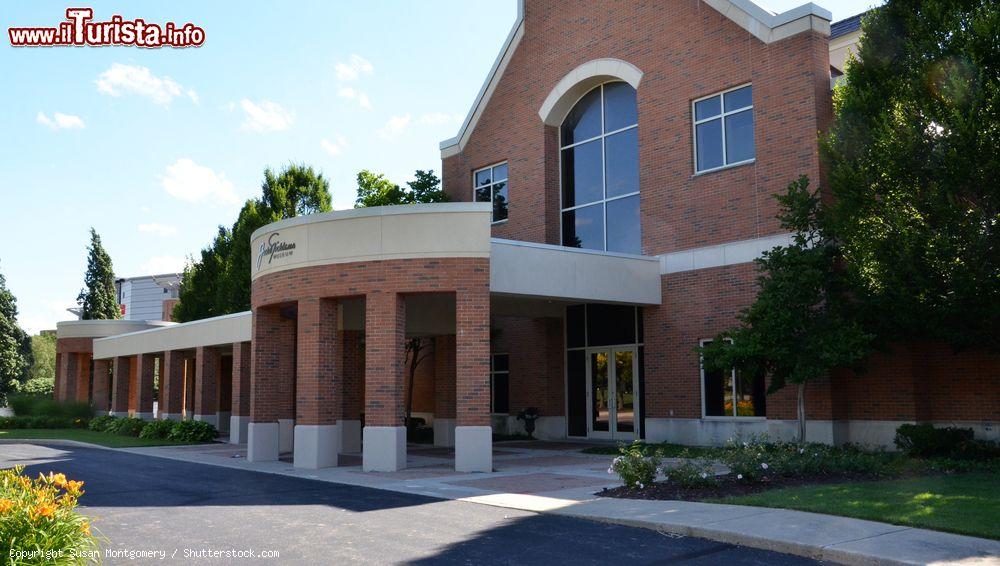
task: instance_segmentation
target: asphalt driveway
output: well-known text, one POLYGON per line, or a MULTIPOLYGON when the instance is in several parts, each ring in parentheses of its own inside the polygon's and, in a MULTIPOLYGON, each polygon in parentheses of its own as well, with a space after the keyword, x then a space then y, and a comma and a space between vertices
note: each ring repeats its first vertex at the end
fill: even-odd
POLYGON ((27 444, 0 444, 0 467, 26 464, 31 473, 57 471, 86 482, 81 511, 95 518, 95 527, 105 539, 106 563, 148 563, 161 560, 218 564, 291 563, 562 564, 769 564, 792 565, 816 563, 807 559, 687 537, 677 537, 647 530, 373 489, 183 462, 116 451, 27 444))

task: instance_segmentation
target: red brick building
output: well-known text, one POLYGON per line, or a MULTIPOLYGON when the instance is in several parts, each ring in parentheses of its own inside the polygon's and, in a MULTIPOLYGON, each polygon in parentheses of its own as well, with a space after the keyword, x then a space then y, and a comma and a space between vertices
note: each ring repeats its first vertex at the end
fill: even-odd
MULTIPOLYGON (((831 14, 811 4, 775 15, 746 0, 680 0, 601 2, 523 1, 513 28, 457 136, 441 144, 443 183, 454 203, 342 211, 284 220, 253 234, 252 312, 94 340, 95 376, 114 368, 112 411, 124 411, 132 390, 143 415, 156 373, 162 417, 205 419, 229 428, 234 442, 248 442, 248 459, 267 462, 292 451, 296 467, 337 466, 339 453, 362 451, 365 470, 398 470, 406 465, 405 407, 432 428, 435 445, 454 446, 457 470, 491 470, 491 433, 523 434, 523 410, 536 410, 535 437, 718 443, 736 436, 765 433, 786 440, 794 435, 795 404, 792 390, 767 395, 764 380, 729 372, 704 372, 696 348, 733 323, 756 294, 754 258, 789 239, 775 220, 775 195, 801 174, 822 182, 817 138, 832 118, 831 85, 840 70, 831 67, 831 14), (406 342, 417 339, 425 345, 411 386, 406 342)), ((838 374, 808 386, 809 441, 889 444, 898 424, 919 421, 962 424, 995 439, 1000 362, 984 354, 957 354, 933 345, 910 346, 874 358, 865 376, 838 374)), ((835 26, 837 64, 857 32, 856 22, 835 26)), ((78 383, 58 390, 85 391, 78 383)))

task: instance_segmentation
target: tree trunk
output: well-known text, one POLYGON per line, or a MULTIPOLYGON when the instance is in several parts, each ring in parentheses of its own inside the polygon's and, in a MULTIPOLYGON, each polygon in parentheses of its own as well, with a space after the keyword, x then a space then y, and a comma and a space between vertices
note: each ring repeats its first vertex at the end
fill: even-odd
POLYGON ((806 423, 805 400, 805 382, 804 382, 798 384, 797 399, 798 434, 799 443, 805 444, 806 440, 806 423))

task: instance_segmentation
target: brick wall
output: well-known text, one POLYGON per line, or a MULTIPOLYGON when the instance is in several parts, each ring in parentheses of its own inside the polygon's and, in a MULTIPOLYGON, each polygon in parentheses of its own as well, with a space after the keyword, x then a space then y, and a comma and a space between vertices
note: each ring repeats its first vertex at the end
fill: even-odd
POLYGON ((542 416, 565 415, 563 362, 564 354, 563 319, 511 317, 493 317, 493 353, 509 353, 510 373, 510 414, 516 415, 519 411, 529 407, 537 407, 542 416))
MULTIPOLYGON (((275 311, 298 309, 301 318, 303 303, 320 298, 343 298, 364 296, 366 301, 364 410, 366 424, 377 426, 401 426, 403 413, 405 295, 416 293, 445 293, 455 295, 458 351, 457 369, 459 409, 465 413, 457 418, 469 424, 488 423, 489 283, 489 261, 485 258, 445 258, 441 259, 407 259, 326 265, 283 271, 263 276, 253 282, 252 301, 254 312, 254 368, 252 374, 252 414, 267 418, 275 411, 263 406, 270 402, 264 392, 279 385, 290 386, 289 374, 274 367, 284 357, 275 353, 274 339, 285 340, 276 329, 275 311)), ((357 378, 356 348, 345 345, 344 376, 345 388, 358 389, 350 386, 357 378)), ((357 402, 344 396, 345 416, 352 413, 357 402)), ((313 364, 313 360, 302 359, 299 364, 313 364)), ((345 335, 345 342, 354 338, 345 335)), ((294 350, 294 332, 291 345, 294 350)))
POLYGON ((472 199, 471 173, 479 167, 505 160, 509 162, 509 221, 492 229, 495 237, 559 244, 559 161, 556 128, 545 127, 537 112, 554 86, 573 69, 589 60, 611 57, 628 61, 645 73, 637 90, 643 252, 655 254, 779 233, 775 202, 771 197, 802 173, 819 179, 817 132, 830 120, 828 38, 811 32, 766 45, 705 3, 695 0, 628 1, 616 2, 528 1, 525 7, 525 34, 463 151, 442 161, 444 186, 455 201, 472 199), (754 86, 756 163, 697 176, 693 175, 691 100, 749 82, 754 86))

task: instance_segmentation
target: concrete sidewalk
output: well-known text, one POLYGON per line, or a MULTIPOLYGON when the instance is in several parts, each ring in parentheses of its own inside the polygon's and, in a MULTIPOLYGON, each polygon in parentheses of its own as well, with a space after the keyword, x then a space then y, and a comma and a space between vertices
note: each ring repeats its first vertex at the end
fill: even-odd
POLYGON ((581 454, 582 444, 510 442, 494 444, 494 473, 464 474, 453 471, 453 451, 446 448, 411 446, 408 450, 408 469, 392 473, 363 473, 360 468, 360 455, 342 455, 340 467, 317 470, 296 469, 288 462, 249 463, 245 458, 245 446, 221 444, 176 447, 130 448, 118 450, 171 459, 401 492, 647 528, 667 533, 704 538, 846 564, 925 564, 1000 565, 1000 541, 990 540, 848 518, 788 510, 674 501, 654 501, 605 498, 593 495, 604 487, 617 487, 618 482, 606 472, 611 457, 581 454))

